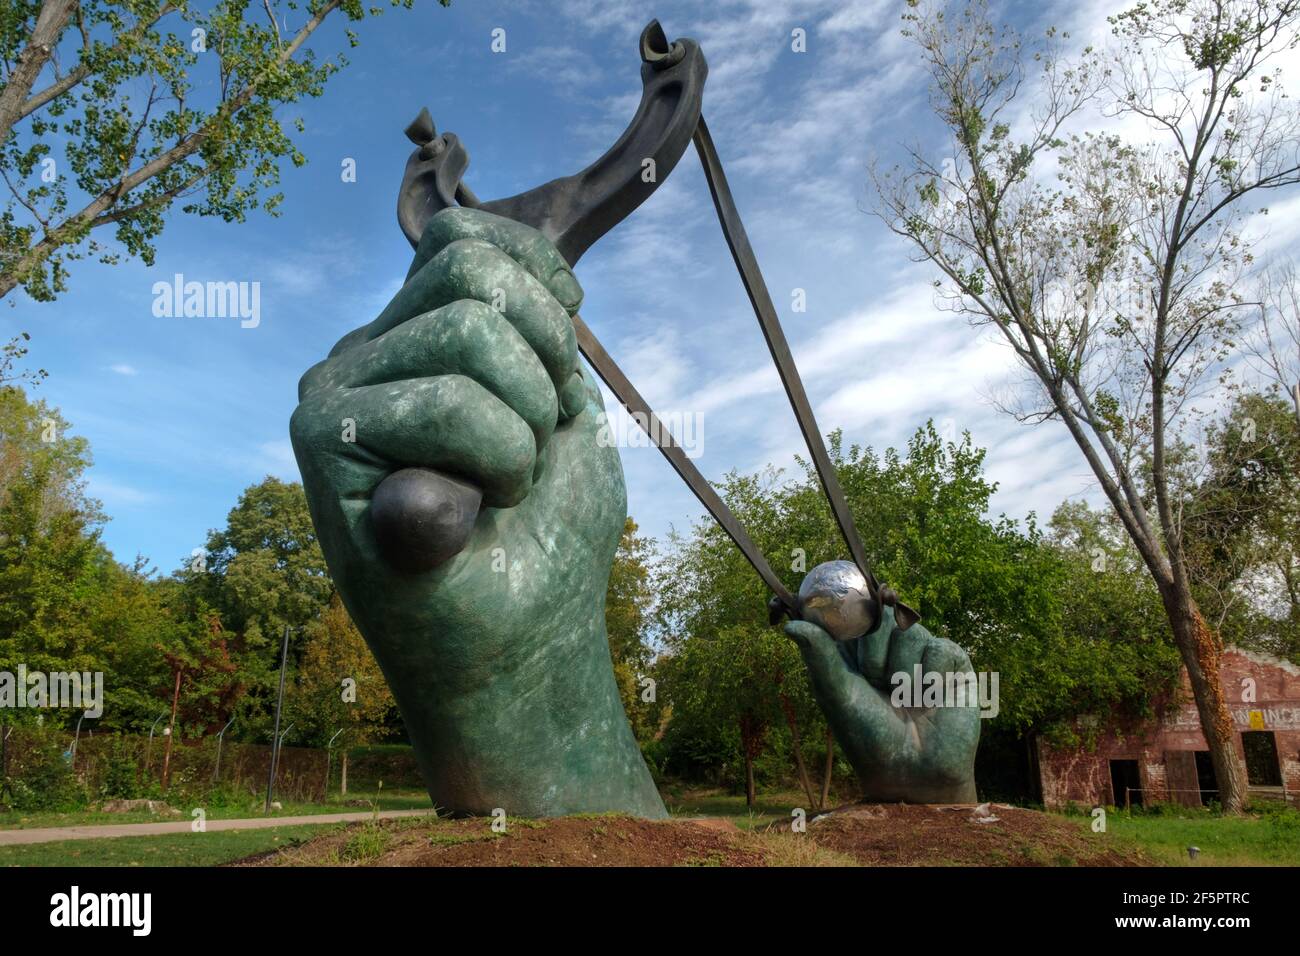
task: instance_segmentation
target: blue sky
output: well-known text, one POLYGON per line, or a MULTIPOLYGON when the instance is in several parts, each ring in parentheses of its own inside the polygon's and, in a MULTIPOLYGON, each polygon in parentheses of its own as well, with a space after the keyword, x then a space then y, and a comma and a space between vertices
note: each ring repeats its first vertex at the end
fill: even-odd
MULTIPOLYGON (((471 152, 468 182, 483 200, 508 195, 583 167, 615 140, 639 100, 638 32, 655 15, 670 36, 696 37, 711 66, 703 107, 824 431, 840 426, 852 442, 898 447, 930 416, 952 435, 968 428, 989 453, 989 474, 1002 485, 994 506, 1010 514, 1048 513, 1065 497, 1093 493, 1081 459, 1060 425, 1022 426, 996 411, 987 397, 1005 384, 1012 367, 1007 349, 934 306, 930 271, 909 261, 908 250, 865 211, 868 160, 894 156, 900 142, 940 145, 914 54, 899 36, 900 2, 869 0, 518 3, 457 0, 449 10, 426 1, 360 25, 361 45, 321 98, 283 113, 304 117, 306 168, 285 170, 283 216, 234 225, 172 214, 154 266, 74 263, 71 290, 52 305, 18 299, 3 322, 32 333, 32 358, 51 372, 41 390, 90 441, 95 459, 88 486, 111 517, 104 539, 123 562, 141 553, 168 572, 224 520, 241 489, 269 474, 297 479, 287 433, 298 377, 346 331, 373 318, 401 283, 411 255, 394 217, 396 194, 409 146, 401 130, 427 104, 438 127, 456 132, 471 152), (179 272, 188 279, 261 282, 261 325, 246 330, 232 319, 154 317, 152 285, 179 272), (490 52, 491 30, 506 29, 506 53, 490 52), (791 30, 807 30, 807 53, 791 51, 791 30), (789 309, 794 288, 806 290, 807 312, 789 309), (356 160, 357 182, 342 181, 341 163, 356 160)), ((801 448, 800 436, 718 227, 694 153, 690 152, 650 201, 587 254, 576 271, 587 293, 582 315, 656 409, 702 414, 704 451, 696 461, 707 476, 788 463, 801 448)), ((623 450, 631 513, 650 535, 688 527, 702 509, 652 447, 623 450)), ((1104 6, 1024 6, 1042 21, 1102 23, 1104 6)), ((342 23, 324 27, 314 43, 323 53, 343 48, 342 23)))

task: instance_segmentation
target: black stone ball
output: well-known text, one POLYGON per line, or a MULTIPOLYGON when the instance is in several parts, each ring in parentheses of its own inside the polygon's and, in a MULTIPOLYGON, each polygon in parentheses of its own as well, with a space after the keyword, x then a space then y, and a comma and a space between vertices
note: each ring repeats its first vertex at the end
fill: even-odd
POLYGON ((393 567, 408 573, 426 572, 445 562, 463 549, 473 529, 481 503, 481 492, 471 485, 427 468, 406 468, 390 474, 376 488, 371 501, 371 520, 382 555, 393 567))

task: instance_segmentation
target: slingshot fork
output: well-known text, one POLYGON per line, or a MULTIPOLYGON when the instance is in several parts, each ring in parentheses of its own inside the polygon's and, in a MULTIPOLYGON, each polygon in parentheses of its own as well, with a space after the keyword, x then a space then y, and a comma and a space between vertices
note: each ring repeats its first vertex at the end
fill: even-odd
MULTIPOLYGON (((407 162, 398 202, 398 224, 415 247, 427 223, 440 210, 457 205, 485 210, 535 227, 550 239, 572 267, 595 242, 644 202, 675 166, 690 141, 696 146, 720 223, 840 531, 866 581, 876 621, 882 603, 894 606, 898 626, 904 630, 921 617, 871 574, 864 547, 737 208, 700 106, 708 67, 697 43, 684 37, 670 44, 656 19, 646 26, 640 38, 643 92, 636 114, 622 135, 604 155, 582 171, 505 199, 482 203, 463 181, 469 155, 454 133, 438 134, 426 108, 405 131, 417 147, 407 162), (656 175, 648 180, 641 175, 647 161, 653 161, 656 175)), ((477 489, 428 469, 403 469, 383 479, 372 500, 375 527, 392 562, 409 570, 425 570, 459 551, 472 530, 479 504, 477 489), (426 532, 443 537, 434 548, 409 548, 409 528, 417 519, 426 532)), ((770 621, 799 616, 799 600, 787 589, 743 527, 578 314, 572 316, 579 350, 609 389, 639 424, 775 595, 769 603, 770 621)))

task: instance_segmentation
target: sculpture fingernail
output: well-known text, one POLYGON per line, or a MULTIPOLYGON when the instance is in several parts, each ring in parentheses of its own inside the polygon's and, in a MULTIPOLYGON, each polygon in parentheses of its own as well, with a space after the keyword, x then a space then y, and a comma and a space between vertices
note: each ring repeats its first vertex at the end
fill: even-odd
POLYGON ((554 273, 549 284, 553 295, 565 309, 571 312, 577 309, 583 299, 583 292, 572 272, 565 268, 561 268, 554 273))
POLYGON ((575 371, 560 393, 560 402, 563 413, 566 418, 576 417, 584 408, 588 397, 586 385, 580 373, 575 371))

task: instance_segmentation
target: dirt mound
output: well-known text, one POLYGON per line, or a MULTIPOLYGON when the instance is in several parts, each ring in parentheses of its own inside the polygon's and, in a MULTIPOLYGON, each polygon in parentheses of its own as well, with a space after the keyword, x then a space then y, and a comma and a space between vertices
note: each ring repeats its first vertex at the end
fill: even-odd
POLYGON ((1021 866, 1130 866, 1151 864, 1136 851, 1118 846, 1103 834, 1095 834, 1077 821, 1037 811, 998 804, 938 806, 893 804, 859 805, 842 807, 811 821, 807 832, 821 846, 850 857, 864 865, 881 866, 918 865, 1021 866))
POLYGON ((493 831, 489 818, 435 820, 412 818, 358 824, 234 864, 249 866, 307 865, 450 866, 714 866, 737 867, 807 865, 1131 866, 1151 863, 1135 851, 1118 845, 1105 834, 1093 834, 1083 822, 1039 812, 999 805, 978 809, 972 806, 847 805, 811 820, 805 834, 793 834, 787 824, 743 833, 728 819, 650 821, 611 815, 578 816, 544 820, 509 820, 504 834, 493 831))
POLYGON ((477 818, 432 822, 393 821, 353 826, 341 832, 324 835, 302 845, 243 861, 245 865, 507 866, 763 866, 766 858, 759 848, 740 845, 736 828, 725 821, 720 828, 715 821, 650 821, 625 817, 600 815, 538 820, 508 820, 505 833, 494 832, 489 819, 477 818))

